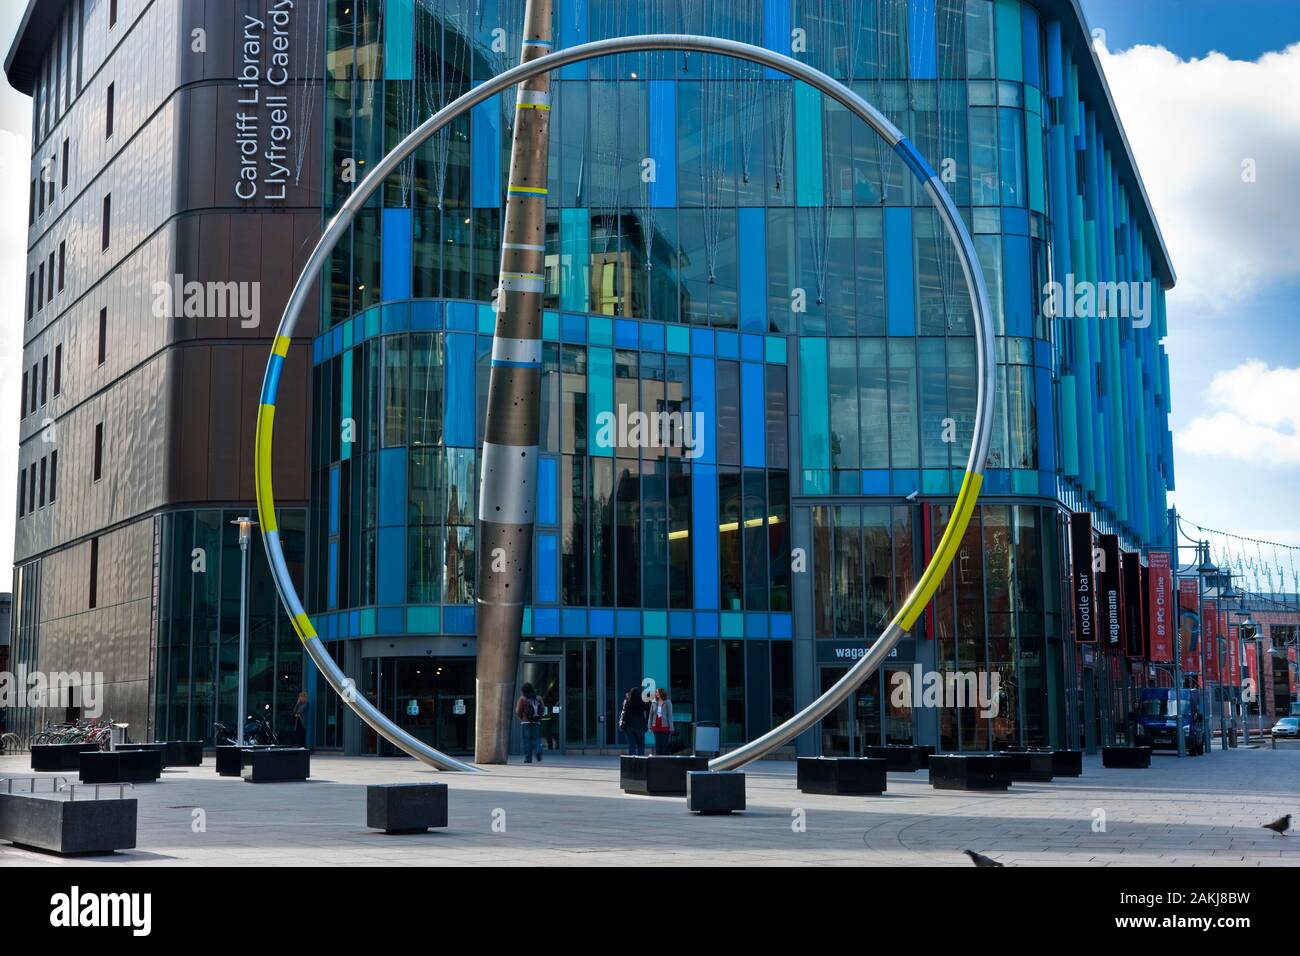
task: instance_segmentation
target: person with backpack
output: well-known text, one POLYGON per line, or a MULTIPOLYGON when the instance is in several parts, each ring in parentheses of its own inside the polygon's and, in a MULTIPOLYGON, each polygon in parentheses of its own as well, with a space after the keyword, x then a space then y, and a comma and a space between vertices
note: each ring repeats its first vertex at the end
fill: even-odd
POLYGON ((619 728, 628 744, 628 755, 637 756, 645 756, 645 731, 647 727, 647 702, 642 698, 640 687, 634 687, 625 694, 619 720, 619 728))
POLYGON ((521 694, 516 706, 516 715, 520 722, 522 744, 526 763, 531 763, 534 755, 540 764, 542 757, 541 725, 546 712, 545 704, 530 682, 525 682, 522 687, 521 694))
POLYGON ((656 690, 655 699, 650 705, 647 726, 654 736, 655 755, 664 756, 670 755, 670 740, 673 729, 672 709, 667 690, 661 687, 656 690))

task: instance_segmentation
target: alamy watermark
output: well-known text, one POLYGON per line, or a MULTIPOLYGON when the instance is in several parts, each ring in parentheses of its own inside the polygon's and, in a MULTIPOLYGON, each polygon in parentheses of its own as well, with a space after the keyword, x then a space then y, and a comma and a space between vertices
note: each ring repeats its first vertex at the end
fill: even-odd
POLYGON ((682 448, 685 458, 696 459, 703 453, 704 417, 703 412, 654 412, 630 411, 626 405, 620 404, 616 411, 603 411, 597 414, 595 420, 597 428, 594 440, 597 448, 682 448))
POLYGON ((1152 283, 1147 281, 1108 281, 1098 282, 1079 280, 1071 273, 1066 275, 1064 283, 1053 280, 1043 286, 1043 314, 1052 317, 1083 318, 1111 318, 1131 320, 1134 328, 1146 328, 1151 324, 1154 295, 1152 283))
POLYGON ((980 716, 986 718, 996 717, 1000 710, 1000 676, 998 672, 972 671, 925 671, 920 663, 913 665, 911 672, 901 670, 891 673, 890 704, 898 708, 979 708, 980 716))
POLYGON ((25 666, 20 666, 16 672, 0 671, 0 708, 17 710, 27 708, 58 708, 79 707, 83 717, 96 718, 102 715, 104 676, 102 672, 29 671, 25 666))
POLYGON ((185 281, 184 276, 176 274, 171 281, 157 281, 150 287, 153 295, 152 312, 156 318, 189 318, 212 319, 238 318, 242 328, 254 328, 260 324, 260 282, 185 281))

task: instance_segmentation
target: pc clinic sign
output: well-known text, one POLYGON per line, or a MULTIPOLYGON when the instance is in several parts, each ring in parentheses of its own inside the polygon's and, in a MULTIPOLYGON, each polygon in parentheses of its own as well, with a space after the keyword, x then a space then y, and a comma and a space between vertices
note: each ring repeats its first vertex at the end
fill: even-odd
POLYGON ((1146 608, 1149 639, 1149 659, 1154 663, 1170 663, 1174 660, 1173 623, 1171 612, 1172 590, 1171 562, 1170 553, 1166 551, 1149 551, 1148 556, 1148 588, 1146 608))
POLYGON ((288 95, 284 92, 290 81, 290 30, 296 0, 272 0, 263 19, 245 13, 239 55, 238 94, 234 125, 235 140, 239 156, 239 168, 234 187, 235 194, 239 200, 284 202, 291 177, 290 145, 294 136, 288 95))
POLYGON ((1097 624, 1096 589, 1093 571, 1093 551, 1091 517, 1088 513, 1072 513, 1070 519, 1071 565, 1071 591, 1073 603, 1076 641, 1082 643, 1095 643, 1097 639, 1097 624))

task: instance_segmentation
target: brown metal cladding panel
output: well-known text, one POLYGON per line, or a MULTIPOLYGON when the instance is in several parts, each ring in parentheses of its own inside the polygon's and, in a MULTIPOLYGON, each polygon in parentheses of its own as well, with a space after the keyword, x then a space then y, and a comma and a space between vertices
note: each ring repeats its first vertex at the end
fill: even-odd
POLYGON ((235 500, 239 498, 238 451, 242 437, 239 402, 233 391, 241 380, 242 362, 242 348, 236 344, 211 347, 212 362, 210 386, 203 400, 208 403, 209 441, 203 453, 205 459, 204 466, 209 474, 207 498, 215 500, 235 500))
MULTIPOLYGON (((266 217, 255 214, 234 214, 229 217, 230 238, 229 243, 230 267, 227 279, 241 282, 258 281, 262 274, 263 248, 277 252, 274 246, 263 241, 262 230, 266 217)), ((224 325, 227 338, 248 334, 241 329, 238 316, 224 320, 214 320, 213 329, 224 325)))
POLYGON ((195 501, 205 499, 208 491, 208 479, 206 463, 209 440, 209 407, 211 391, 211 351, 203 347, 187 347, 177 350, 181 370, 176 418, 178 432, 173 437, 179 440, 180 454, 174 470, 179 480, 173 484, 172 501, 195 501))
POLYGON ((295 216, 283 214, 262 214, 255 217, 259 222, 263 248, 274 253, 261 259, 259 276, 262 283, 260 297, 261 318, 259 327, 252 329, 242 329, 236 321, 234 334, 249 336, 273 336, 297 274, 293 272, 294 228, 295 216))

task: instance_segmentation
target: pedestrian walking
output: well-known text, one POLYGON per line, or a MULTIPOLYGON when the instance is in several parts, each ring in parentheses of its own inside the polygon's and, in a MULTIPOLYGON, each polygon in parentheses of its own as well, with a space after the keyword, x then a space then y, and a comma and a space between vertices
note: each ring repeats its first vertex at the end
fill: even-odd
POLYGON ((516 705, 516 715, 520 722, 522 745, 526 763, 531 763, 534 757, 540 763, 542 759, 542 721, 546 713, 546 705, 536 691, 531 683, 525 682, 522 687, 520 697, 516 705))
POLYGON ((308 694, 304 691, 299 694, 293 710, 294 729, 296 745, 303 748, 307 747, 307 734, 309 707, 309 701, 308 694))

